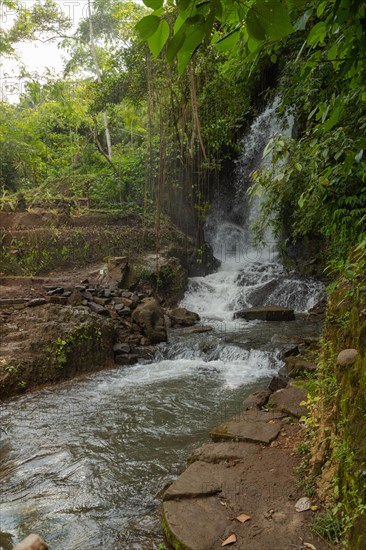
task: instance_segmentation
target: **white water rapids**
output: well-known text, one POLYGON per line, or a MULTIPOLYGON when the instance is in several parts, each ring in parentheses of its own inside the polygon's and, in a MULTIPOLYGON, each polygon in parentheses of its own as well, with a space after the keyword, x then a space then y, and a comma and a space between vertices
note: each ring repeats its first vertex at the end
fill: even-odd
MULTIPOLYGON (((0 549, 7 550, 32 531, 41 534, 53 550, 84 550, 89 547, 107 550, 153 550, 162 540, 157 493, 183 469, 189 451, 207 440, 210 428, 239 411, 244 397, 267 383, 282 365, 275 348, 279 336, 316 334, 320 326, 300 320, 289 323, 273 323, 233 321, 233 311, 249 305, 271 304, 284 305, 303 312, 318 299, 321 286, 318 282, 287 274, 279 263, 273 242, 260 252, 250 244, 249 220, 256 212, 248 210, 248 223, 238 224, 221 212, 219 203, 209 219, 207 237, 222 265, 216 274, 191 279, 182 305, 199 313, 203 323, 211 325, 213 330, 203 334, 192 334, 186 329, 170 330, 169 343, 160 345, 153 363, 113 369, 16 398, 0 405, 0 480, 1 486, 0 517, 0 549)), ((241 178, 259 162, 263 148, 277 123, 272 109, 259 116, 243 143, 244 151, 238 164, 237 195, 229 210, 241 209, 245 185, 241 178)))

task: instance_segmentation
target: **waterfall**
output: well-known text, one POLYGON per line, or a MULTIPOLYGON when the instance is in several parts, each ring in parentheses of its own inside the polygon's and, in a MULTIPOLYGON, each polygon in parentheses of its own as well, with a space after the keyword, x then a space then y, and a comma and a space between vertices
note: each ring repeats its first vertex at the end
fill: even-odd
POLYGON ((196 311, 208 321, 221 321, 231 323, 234 311, 242 308, 269 305, 277 305, 294 309, 299 312, 306 311, 318 301, 322 293, 322 284, 317 280, 286 272, 279 260, 276 242, 270 229, 266 234, 264 246, 256 246, 253 242, 253 235, 250 228, 258 215, 260 207, 260 199, 256 198, 249 203, 246 191, 250 185, 250 175, 253 170, 258 169, 271 162, 270 158, 263 160, 263 151, 269 140, 279 133, 288 138, 291 134, 292 121, 289 117, 285 129, 275 111, 279 102, 277 98, 254 121, 241 142, 241 152, 237 162, 233 197, 223 208, 219 196, 214 203, 209 214, 206 225, 206 240, 212 246, 215 257, 221 261, 221 266, 218 272, 205 277, 191 278, 188 290, 182 302, 183 306, 196 311))

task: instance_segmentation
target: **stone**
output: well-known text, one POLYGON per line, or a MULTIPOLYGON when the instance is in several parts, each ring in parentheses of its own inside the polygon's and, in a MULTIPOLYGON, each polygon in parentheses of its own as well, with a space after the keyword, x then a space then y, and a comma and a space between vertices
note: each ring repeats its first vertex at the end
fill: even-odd
POLYGON ((65 296, 59 295, 51 295, 49 298, 50 303, 59 304, 59 305, 63 305, 67 304, 68 300, 69 299, 65 296))
POLYGON ((281 389, 272 394, 267 404, 275 410, 277 410, 297 418, 308 415, 308 410, 306 406, 299 404, 303 401, 306 401, 306 390, 292 386, 288 386, 287 388, 281 389))
POLYGON ((296 511, 299 512, 303 512, 311 509, 311 502, 309 498, 307 497, 302 497, 296 502, 295 507, 296 511))
POLYGON ((184 330, 185 331, 181 333, 188 334, 198 334, 210 332, 213 330, 213 327, 208 325, 204 326, 198 326, 188 327, 181 330, 184 330))
POLYGON ((211 463, 199 461, 196 461, 189 466, 169 487, 165 492, 163 498, 164 501, 170 500, 174 500, 178 498, 192 498, 204 496, 208 496, 219 493, 223 487, 220 478, 221 467, 211 463))
POLYGON ((113 257, 108 259, 107 268, 103 270, 98 279, 98 283, 108 285, 109 288, 114 290, 119 287, 124 286, 124 282, 126 279, 129 269, 128 261, 127 257, 124 256, 120 257, 113 257))
POLYGON ((324 298, 319 301, 311 308, 308 311, 309 315, 320 316, 326 315, 325 314, 327 303, 327 298, 324 298))
POLYGON ((358 351, 355 349, 350 348, 348 349, 343 350, 338 354, 337 361, 337 365, 343 367, 352 366, 355 362, 358 356, 358 351))
POLYGON ((143 334, 149 338, 152 343, 158 343, 167 340, 167 333, 164 318, 164 313, 157 301, 153 298, 144 298, 140 304, 135 309, 132 314, 132 319, 142 331, 143 334))
POLYGON ((252 409, 238 414, 215 428, 210 434, 213 441, 223 441, 227 440, 236 441, 246 441, 268 445, 278 436, 283 425, 282 419, 285 415, 280 413, 260 411, 252 409))
POLYGON ((29 307, 41 306, 47 304, 47 300, 43 298, 35 298, 31 300, 27 303, 28 308, 29 307))
POLYGON ((170 311, 169 316, 174 324, 185 326, 191 326, 201 319, 198 314, 194 312, 190 311, 185 308, 177 308, 170 311))
POLYGON ((247 321, 255 320, 270 321, 291 321, 295 320, 294 310, 278 306, 267 306, 265 307, 248 308, 238 311, 234 313, 234 319, 243 319, 247 321))
POLYGON ((284 359, 285 358, 299 355, 300 353, 299 346, 297 345, 293 345, 291 346, 290 346, 286 349, 282 351, 282 355, 284 359))
POLYGON ((123 366, 127 366, 132 365, 138 362, 138 358, 137 355, 124 355, 120 354, 115 356, 115 363, 118 365, 123 366))
POLYGON ((261 285, 261 286, 248 291, 246 295, 246 299, 247 303, 254 307, 262 306, 267 298, 276 288, 279 284, 280 281, 276 279, 273 279, 261 285))
POLYGON ((130 308, 129 308, 123 304, 117 304, 115 307, 115 311, 117 312, 120 317, 127 317, 131 315, 131 311, 130 308))
POLYGON ((107 305, 110 301, 110 299, 108 298, 98 297, 94 297, 93 300, 95 303, 103 306, 107 305))
POLYGON ((25 539, 20 543, 13 548, 13 550, 46 550, 49 548, 48 547, 44 541, 39 535, 35 534, 31 534, 25 539))
POLYGON ((217 547, 218 541, 222 540, 225 532, 231 523, 227 511, 216 497, 205 497, 207 498, 188 499, 180 501, 167 501, 163 503, 163 527, 168 541, 172 544, 174 548, 179 548, 193 550, 209 550, 217 547))
POLYGON ((6 306, 18 304, 24 304, 28 302, 29 300, 26 298, 2 298, 4 299, 0 299, 0 306, 6 306))
POLYGON ((137 346, 134 348, 134 352, 139 358, 140 359, 147 361, 152 361, 155 355, 155 349, 153 346, 147 345, 140 345, 142 346, 137 346))
POLYGON ((131 350, 131 347, 126 343, 118 343, 113 346, 113 350, 115 354, 116 355, 125 354, 129 354, 131 350))
POLYGON ((207 462, 217 463, 234 460, 238 460, 245 461, 251 458, 260 451, 260 447, 257 444, 248 442, 238 442, 224 441, 226 442, 207 443, 196 449, 188 459, 189 464, 198 461, 196 460, 207 462))
POLYGON ((69 297, 68 300, 68 304, 69 304, 75 307, 76 306, 81 305, 82 303, 83 298, 81 293, 80 290, 76 289, 75 289, 69 297))
POLYGON ((64 291, 65 290, 61 287, 57 287, 50 290, 47 293, 47 295, 51 296, 59 294, 62 294, 64 291))
POLYGON ((269 389, 271 393, 275 392, 280 389, 287 387, 288 383, 288 378, 280 375, 278 376, 274 376, 268 386, 268 390, 269 389))
POLYGON ((292 379, 298 376, 303 376, 307 372, 315 372, 317 369, 317 365, 313 361, 309 361, 300 357, 289 357, 284 359, 285 361, 289 375, 292 379))
POLYGON ((110 316, 110 314, 108 310, 104 307, 94 302, 89 302, 88 305, 91 311, 100 315, 106 316, 110 316))
POLYGON ((82 291, 81 294, 83 298, 89 301, 93 301, 93 294, 88 290, 84 290, 86 291, 82 291))
POLYGON ((243 405, 244 410, 255 409, 255 408, 260 409, 265 406, 272 392, 268 389, 262 389, 250 395, 244 400, 243 405))

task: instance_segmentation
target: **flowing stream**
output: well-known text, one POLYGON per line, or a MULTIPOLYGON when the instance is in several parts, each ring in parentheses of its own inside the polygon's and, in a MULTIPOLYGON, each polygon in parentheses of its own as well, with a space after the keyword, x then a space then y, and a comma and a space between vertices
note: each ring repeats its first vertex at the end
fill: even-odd
MULTIPOLYGON (((191 279, 182 305, 199 313, 203 324, 211 325, 212 331, 201 334, 191 333, 190 329, 173 329, 169 335, 169 344, 159 345, 154 362, 106 371, 16 398, 1 405, 0 475, 1 489, 0 512, 0 548, 6 550, 31 532, 37 532, 45 538, 52 550, 119 549, 154 549, 162 539, 157 493, 184 469, 186 458, 195 447, 208 440, 208 431, 223 420, 239 411, 244 398, 254 390, 266 384, 282 365, 276 348, 283 337, 318 333, 320 325, 299 320, 289 323, 272 323, 233 321, 233 311, 247 306, 269 304, 286 305, 302 312, 315 304, 322 290, 319 282, 287 274, 278 262, 275 245, 270 239, 262 251, 251 246, 249 223, 255 214, 256 205, 246 208, 248 219, 237 223, 238 211, 216 205, 207 224, 207 237, 222 265, 218 272, 205 277, 191 279)), ((258 163, 265 143, 278 126, 273 107, 266 110, 254 123, 243 144, 243 153, 238 163, 236 204, 249 172, 258 163)))

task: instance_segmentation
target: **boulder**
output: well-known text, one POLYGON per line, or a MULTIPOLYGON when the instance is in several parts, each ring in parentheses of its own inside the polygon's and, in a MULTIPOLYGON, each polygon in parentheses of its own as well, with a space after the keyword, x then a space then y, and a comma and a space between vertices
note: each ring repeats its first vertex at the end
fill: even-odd
POLYGON ((108 262, 106 267, 101 270, 98 278, 98 282, 100 285, 107 286, 113 290, 123 287, 129 271, 129 266, 127 257, 123 256, 121 257, 115 257, 109 258, 108 262))
POLYGON ((78 306, 82 304, 83 297, 80 291, 81 290, 75 289, 68 298, 68 304, 74 306, 78 306))
POLYGON ((270 321, 293 321, 295 318, 294 310, 278 306, 266 306, 264 307, 248 308, 238 311, 234 313, 234 319, 243 319, 247 321, 255 320, 270 321))
POLYGON ((300 388, 291 386, 279 390, 272 394, 268 402, 269 406, 273 407, 273 410, 282 412, 290 415, 294 417, 299 418, 308 414, 308 410, 306 406, 299 404, 302 402, 306 401, 306 391, 300 388))
POLYGON ((358 351, 355 349, 349 348, 351 349, 346 349, 341 351, 338 355, 337 360, 337 365, 342 367, 351 366, 355 363, 356 360, 358 355, 358 351))
POLYGON ((191 326, 201 319, 198 314, 194 312, 190 311, 185 308, 176 308, 169 313, 169 315, 173 323, 173 324, 177 324, 183 326, 191 326))
POLYGON ((260 409, 265 406, 272 392, 268 389, 262 389, 250 395, 244 400, 243 405, 244 410, 255 409, 260 409))
POLYGON ((128 354, 129 354, 131 350, 130 346, 126 343, 118 343, 113 346, 113 350, 115 354, 115 355, 128 354))
POLYGON ((31 299, 27 304, 28 307, 32 307, 45 305, 47 303, 46 299, 42 298, 33 298, 35 299, 31 299))
POLYGON ((153 298, 144 298, 140 304, 135 309, 132 314, 133 321, 138 324, 141 329, 143 334, 148 337, 152 343, 159 343, 167 340, 167 334, 164 317, 164 313, 157 301, 153 298))
POLYGON ((248 291, 246 295, 246 301, 253 307, 257 307, 263 305, 268 297, 270 293, 272 293, 277 287, 279 283, 278 279, 273 279, 252 290, 248 291))
POLYGON ((287 377, 280 375, 273 377, 268 386, 268 389, 271 393, 275 392, 280 389, 284 388, 288 385, 288 381, 287 377))

